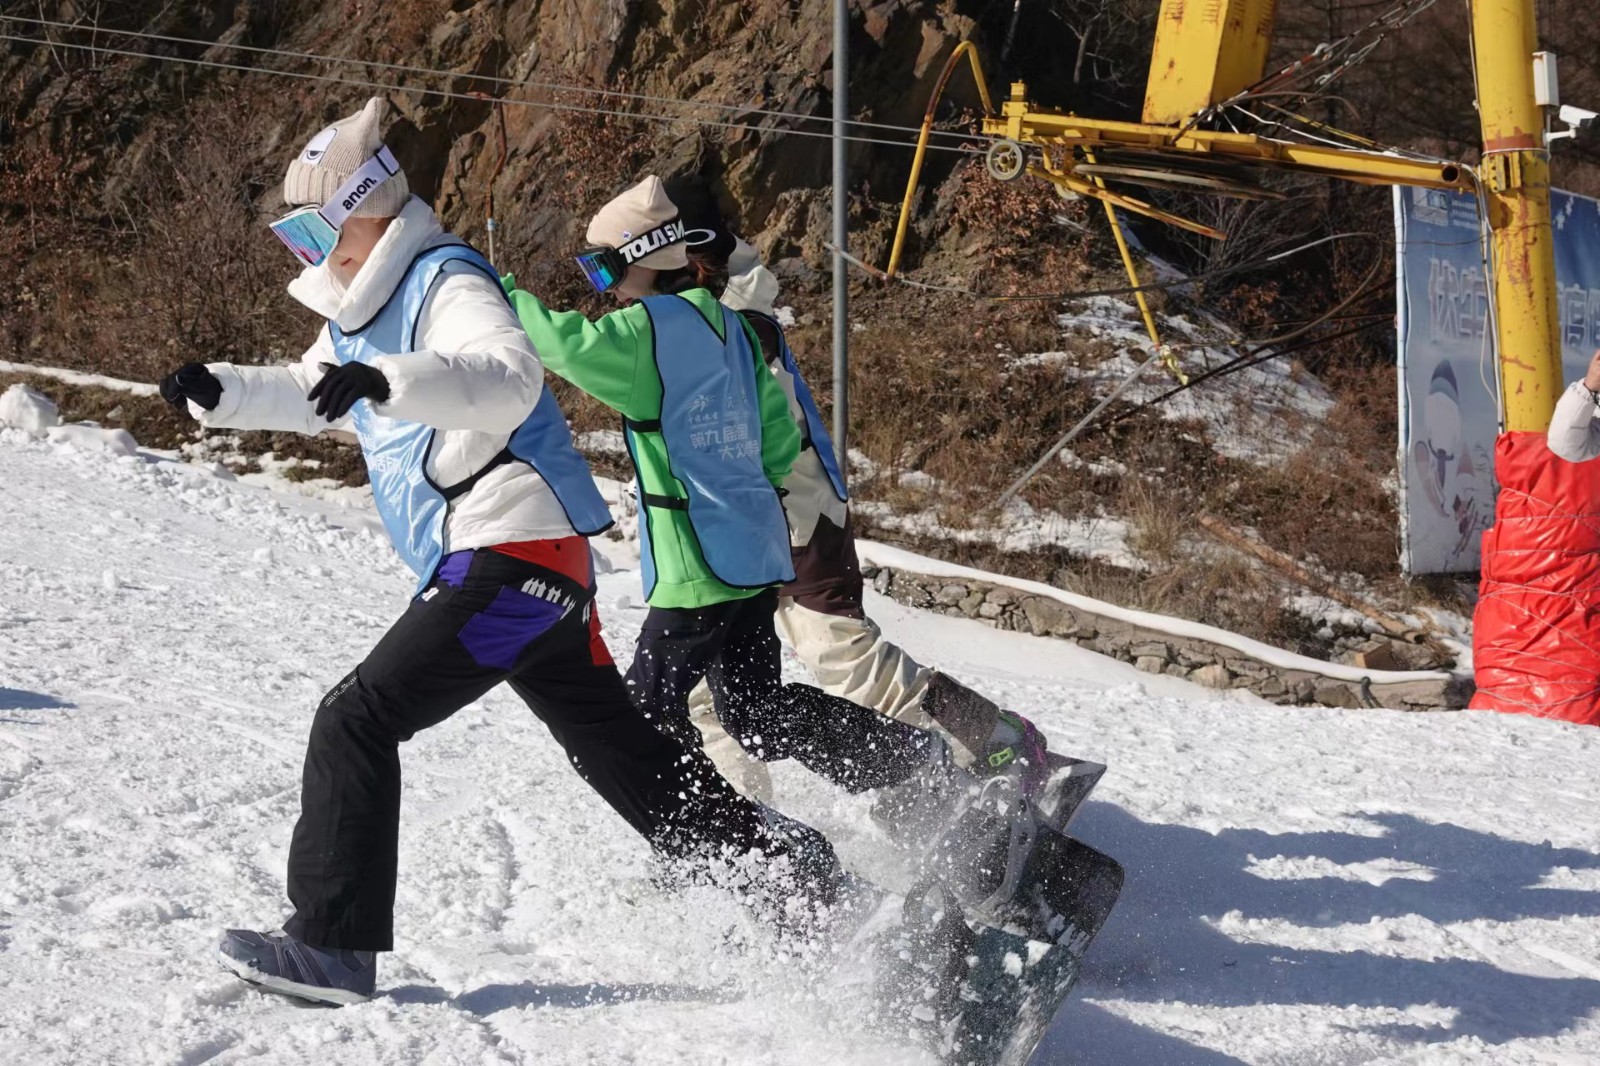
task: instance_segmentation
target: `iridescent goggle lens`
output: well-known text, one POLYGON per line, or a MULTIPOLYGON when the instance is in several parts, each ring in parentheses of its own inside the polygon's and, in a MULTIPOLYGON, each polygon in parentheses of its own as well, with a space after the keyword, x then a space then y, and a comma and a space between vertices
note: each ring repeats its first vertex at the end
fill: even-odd
POLYGON ((605 247, 598 247, 585 250, 576 257, 576 261, 595 290, 599 293, 604 293, 612 290, 619 284, 626 271, 626 264, 620 252, 613 248, 605 247))
POLYGON ((271 230, 300 261, 311 267, 319 266, 333 252, 339 241, 339 230, 327 221, 316 206, 306 206, 298 209, 269 224, 271 230))

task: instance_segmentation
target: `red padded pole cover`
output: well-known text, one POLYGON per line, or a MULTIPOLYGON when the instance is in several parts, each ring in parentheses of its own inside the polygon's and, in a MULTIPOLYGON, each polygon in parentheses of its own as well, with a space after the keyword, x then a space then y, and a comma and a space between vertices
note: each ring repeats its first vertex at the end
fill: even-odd
POLYGON ((1480 600, 1475 613, 1473 635, 1477 691, 1471 707, 1600 725, 1600 462, 1570 463, 1550 453, 1543 433, 1522 432, 1501 434, 1496 444, 1496 472, 1500 487, 1494 525, 1483 536, 1480 600))

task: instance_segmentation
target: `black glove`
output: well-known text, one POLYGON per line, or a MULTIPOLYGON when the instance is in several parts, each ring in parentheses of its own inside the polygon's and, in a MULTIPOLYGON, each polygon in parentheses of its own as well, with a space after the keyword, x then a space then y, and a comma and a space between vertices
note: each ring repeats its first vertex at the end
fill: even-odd
POLYGON ((187 403, 192 400, 207 411, 213 410, 218 406, 223 390, 221 383, 203 363, 188 363, 162 379, 159 385, 160 396, 176 409, 185 414, 189 413, 187 403))
POLYGON ((343 418, 357 401, 364 398, 380 403, 389 399, 390 391, 388 383, 381 371, 362 363, 353 361, 342 365, 323 363, 324 376, 307 394, 308 401, 316 401, 315 414, 325 417, 331 423, 343 418))

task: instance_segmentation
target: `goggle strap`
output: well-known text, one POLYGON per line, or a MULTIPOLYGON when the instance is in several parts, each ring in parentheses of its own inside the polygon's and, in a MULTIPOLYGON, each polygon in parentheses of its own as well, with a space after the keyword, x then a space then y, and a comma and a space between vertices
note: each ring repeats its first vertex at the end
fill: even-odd
POLYGON ((399 172, 400 168, 388 146, 384 145, 343 183, 319 210, 323 218, 336 229, 340 228, 366 198, 390 177, 399 172))
POLYGON ((686 240, 685 224, 679 219, 672 219, 628 241, 618 249, 625 263, 630 265, 661 249, 686 240))

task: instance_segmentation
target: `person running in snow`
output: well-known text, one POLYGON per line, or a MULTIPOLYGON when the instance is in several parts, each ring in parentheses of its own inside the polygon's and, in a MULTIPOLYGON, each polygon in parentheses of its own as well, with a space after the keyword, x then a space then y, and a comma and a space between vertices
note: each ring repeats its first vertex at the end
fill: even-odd
MULTIPOLYGON (((228 929, 219 947, 225 968, 270 990, 335 1004, 362 1000, 375 990, 376 953, 392 950, 401 782, 397 745, 507 682, 546 725, 583 778, 664 856, 696 862, 746 854, 787 855, 804 902, 824 908, 833 901, 842 877, 830 846, 817 833, 742 799, 702 757, 655 728, 633 706, 601 636, 588 537, 612 521, 525 335, 486 259, 444 230, 428 204, 410 195, 406 177, 380 138, 381 98, 316 135, 286 169, 284 199, 296 208, 271 227, 306 266, 288 291, 328 321, 298 365, 278 368, 189 363, 161 382, 161 395, 208 426, 308 433, 349 424, 360 438, 380 516, 395 548, 420 580, 411 605, 363 661, 323 697, 312 723, 302 782, 302 803, 288 858, 288 894, 295 911, 280 934, 228 929)), ((772 886, 780 904, 795 886, 772 886)))
POLYGON ((699 742, 688 716, 688 694, 703 678, 709 681, 720 723, 752 757, 764 761, 792 758, 851 792, 911 783, 919 794, 940 794, 972 778, 957 771, 943 738, 809 686, 780 681, 780 647, 773 628, 779 587, 795 579, 780 491, 800 451, 801 437, 777 379, 767 372, 758 337, 744 317, 719 302, 687 255, 684 223, 659 178, 652 175, 603 206, 590 223, 580 264, 597 291, 611 293, 626 306, 593 322, 576 312, 555 312, 505 278, 519 316, 548 368, 619 413, 638 482, 642 579, 649 608, 626 680, 640 709, 691 747, 699 742))
MULTIPOLYGON (((864 610, 862 577, 855 547, 844 480, 828 431, 774 314, 779 285, 750 245, 736 237, 726 225, 705 182, 695 175, 666 182, 666 193, 678 208, 692 255, 732 274, 720 302, 742 313, 758 335, 770 369, 783 388, 791 417, 802 436, 802 452, 782 484, 796 578, 779 590, 776 628, 824 690, 920 728, 940 728, 952 741, 956 758, 967 767, 978 761, 998 765, 1019 758, 1037 782, 1047 771, 1045 739, 1029 720, 999 707, 948 675, 923 666, 885 636, 864 610)), ((690 696, 691 717, 704 738, 704 749, 724 774, 747 794, 770 803, 770 775, 720 727, 707 686, 701 683, 690 696)))

